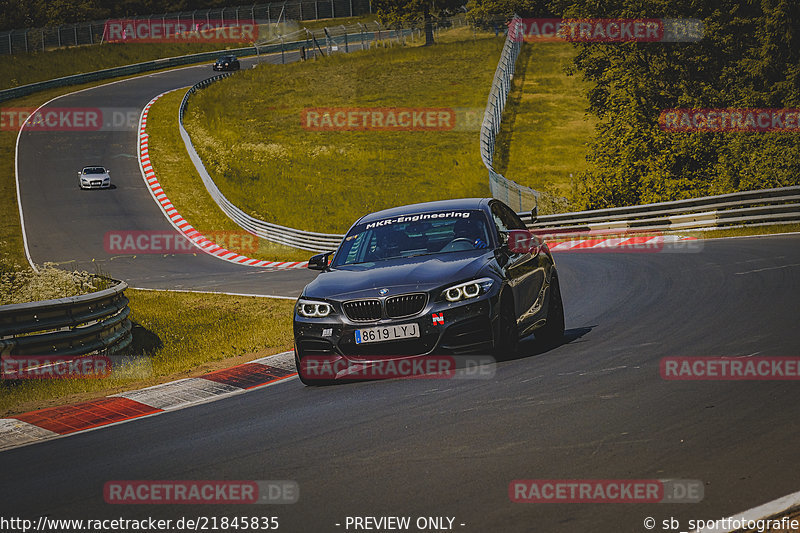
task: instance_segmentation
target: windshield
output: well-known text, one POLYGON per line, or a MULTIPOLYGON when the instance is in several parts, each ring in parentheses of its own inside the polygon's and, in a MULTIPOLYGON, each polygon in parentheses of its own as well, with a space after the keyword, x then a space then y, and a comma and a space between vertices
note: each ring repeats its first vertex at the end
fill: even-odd
POLYGON ((86 174, 104 174, 106 170, 102 167, 89 167, 84 169, 83 173, 86 174))
POLYGON ((381 261, 396 258, 464 251, 487 248, 490 241, 484 214, 476 209, 456 212, 442 212, 407 215, 360 224, 354 227, 345 238, 331 266, 338 266, 381 261))

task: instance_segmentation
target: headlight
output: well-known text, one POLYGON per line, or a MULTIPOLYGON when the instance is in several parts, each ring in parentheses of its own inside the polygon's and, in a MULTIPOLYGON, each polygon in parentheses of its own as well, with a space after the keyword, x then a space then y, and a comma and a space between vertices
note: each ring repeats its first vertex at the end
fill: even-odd
POLYGON ((455 285, 446 289, 442 292, 442 296, 449 302, 456 302, 477 297, 488 292, 492 286, 494 282, 491 278, 482 278, 480 279, 455 285))
POLYGON ((324 302, 305 300, 300 299, 296 306, 296 310, 299 315, 308 318, 322 318, 328 316, 334 311, 330 304, 324 302))

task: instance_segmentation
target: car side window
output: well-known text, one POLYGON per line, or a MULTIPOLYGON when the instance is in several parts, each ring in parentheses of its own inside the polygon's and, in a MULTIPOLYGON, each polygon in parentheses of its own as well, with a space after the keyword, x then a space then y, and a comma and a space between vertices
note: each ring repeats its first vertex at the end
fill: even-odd
POLYGON ((509 208, 498 202, 496 202, 491 205, 492 216, 498 231, 507 231, 513 229, 526 229, 526 227, 519 217, 509 208))
POLYGON ((524 223, 515 212, 506 206, 502 204, 498 204, 501 210, 501 211, 505 213, 505 217, 509 226, 509 229, 528 229, 524 223))
POLYGON ((509 227, 507 226, 505 218, 502 214, 500 208, 500 204, 496 203, 492 203, 491 210, 494 223, 498 232, 504 231, 508 231, 509 227))

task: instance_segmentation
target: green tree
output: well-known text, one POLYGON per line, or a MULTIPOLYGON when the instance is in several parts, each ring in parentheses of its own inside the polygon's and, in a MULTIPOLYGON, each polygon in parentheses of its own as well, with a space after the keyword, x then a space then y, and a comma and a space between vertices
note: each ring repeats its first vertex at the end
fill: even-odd
POLYGON ((434 20, 454 15, 464 4, 463 0, 374 0, 372 5, 381 23, 396 27, 419 26, 423 24, 426 38, 426 46, 434 44, 433 27, 434 20))
POLYGON ((553 13, 547 1, 543 0, 468 0, 466 7, 468 11, 467 17, 470 22, 483 28, 497 27, 499 23, 507 21, 515 14, 525 17, 552 17, 553 13))
POLYGON ((588 94, 589 110, 600 119, 589 153, 590 169, 580 177, 581 185, 576 204, 582 208, 598 208, 678 199, 696 196, 800 183, 800 134, 787 132, 763 133, 714 132, 682 133, 663 131, 657 121, 662 110, 673 108, 800 107, 800 4, 790 0, 620 0, 562 3, 565 17, 649 17, 700 18, 704 24, 704 39, 695 43, 578 43, 579 52, 574 63, 577 71, 595 84, 588 94))

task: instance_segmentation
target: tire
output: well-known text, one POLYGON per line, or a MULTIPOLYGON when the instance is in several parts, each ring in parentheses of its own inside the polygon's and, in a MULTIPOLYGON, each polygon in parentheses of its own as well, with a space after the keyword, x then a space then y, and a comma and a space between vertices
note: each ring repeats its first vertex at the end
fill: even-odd
POLYGON ((514 308, 513 301, 509 296, 501 295, 499 306, 500 311, 493 329, 493 355, 495 359, 499 361, 512 358, 517 355, 519 344, 519 334, 516 319, 516 313, 514 308))
POLYGON ((559 281, 556 272, 554 272, 551 281, 549 291, 550 291, 546 321, 545 325, 534 332, 535 337, 548 345, 554 346, 560 344, 563 340, 565 329, 564 313, 559 281))

